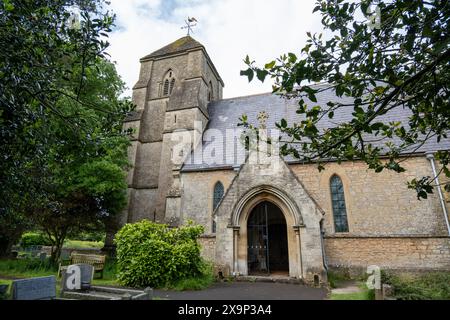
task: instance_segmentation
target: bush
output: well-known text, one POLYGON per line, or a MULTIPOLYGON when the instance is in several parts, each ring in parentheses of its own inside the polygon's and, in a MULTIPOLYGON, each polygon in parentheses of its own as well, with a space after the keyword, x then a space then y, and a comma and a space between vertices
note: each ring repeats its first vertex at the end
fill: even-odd
POLYGON ((51 245, 51 243, 42 233, 36 232, 27 232, 22 235, 20 242, 21 247, 26 247, 42 245, 49 246, 51 245))
POLYGON ((382 281, 393 286, 394 291, 394 295, 397 299, 404 300, 440 300, 444 299, 446 300, 450 299, 450 273, 446 272, 434 272, 422 275, 410 275, 404 274, 400 275, 386 274, 388 273, 382 274, 382 281))
POLYGON ((166 225, 154 223, 146 220, 140 222, 132 224, 126 224, 117 234, 115 238, 115 242, 117 246, 117 265, 119 282, 124 285, 135 287, 143 287, 147 286, 158 287, 174 284, 177 280, 201 275, 204 263, 200 256, 200 247, 196 240, 203 232, 203 227, 190 224, 179 228, 170 228, 166 225))

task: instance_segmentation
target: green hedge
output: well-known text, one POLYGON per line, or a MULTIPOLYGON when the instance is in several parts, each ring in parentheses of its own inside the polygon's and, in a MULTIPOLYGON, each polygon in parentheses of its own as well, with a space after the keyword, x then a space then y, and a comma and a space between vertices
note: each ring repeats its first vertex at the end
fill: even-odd
POLYGON ((47 246, 51 245, 51 243, 42 233, 36 232, 27 232, 22 235, 20 242, 20 246, 23 247, 37 246, 40 245, 47 246))
POLYGON ((203 227, 190 224, 179 228, 170 228, 166 225, 154 223, 146 220, 140 222, 132 224, 126 224, 117 234, 115 238, 115 242, 117 246, 117 265, 119 282, 124 285, 134 287, 144 287, 148 286, 159 287, 173 283, 177 280, 201 275, 203 265, 203 261, 200 256, 200 247, 196 240, 203 232, 203 227))

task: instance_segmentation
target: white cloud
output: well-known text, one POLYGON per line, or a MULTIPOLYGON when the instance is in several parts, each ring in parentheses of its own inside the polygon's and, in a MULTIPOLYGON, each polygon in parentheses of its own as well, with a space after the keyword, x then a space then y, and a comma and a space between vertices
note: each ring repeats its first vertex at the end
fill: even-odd
MULTIPOLYGON (((263 84, 255 80, 249 84, 246 78, 239 75, 240 70, 245 68, 243 60, 247 54, 260 65, 272 60, 283 53, 291 52, 298 53, 305 43, 307 31, 320 31, 320 14, 311 14, 316 0, 212 0, 111 0, 111 6, 117 17, 116 23, 118 27, 110 36, 111 46, 109 50, 112 60, 116 61, 118 71, 130 89, 135 84, 139 74, 139 59, 185 35, 185 30, 180 30, 187 16, 195 16, 199 22, 192 36, 204 45, 225 83, 224 97, 231 97, 271 91, 270 81, 263 84)), ((131 90, 126 93, 131 96, 131 90)))

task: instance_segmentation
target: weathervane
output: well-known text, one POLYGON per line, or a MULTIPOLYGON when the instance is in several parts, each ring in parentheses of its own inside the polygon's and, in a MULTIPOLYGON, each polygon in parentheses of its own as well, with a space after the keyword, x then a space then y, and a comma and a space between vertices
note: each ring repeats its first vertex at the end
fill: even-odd
POLYGON ((193 17, 188 17, 185 21, 186 26, 181 27, 181 29, 187 29, 188 31, 187 35, 189 36, 191 32, 193 33, 192 27, 196 26, 198 21, 193 17))

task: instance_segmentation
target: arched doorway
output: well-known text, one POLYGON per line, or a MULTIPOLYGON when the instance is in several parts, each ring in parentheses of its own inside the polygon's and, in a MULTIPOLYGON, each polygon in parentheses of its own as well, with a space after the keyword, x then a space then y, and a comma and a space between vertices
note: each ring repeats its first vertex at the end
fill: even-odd
POLYGON ((249 274, 262 274, 264 275, 278 273, 289 274, 289 260, 288 241, 286 220, 280 208, 274 204, 268 201, 263 201, 256 205, 252 210, 247 221, 247 261, 249 274))

